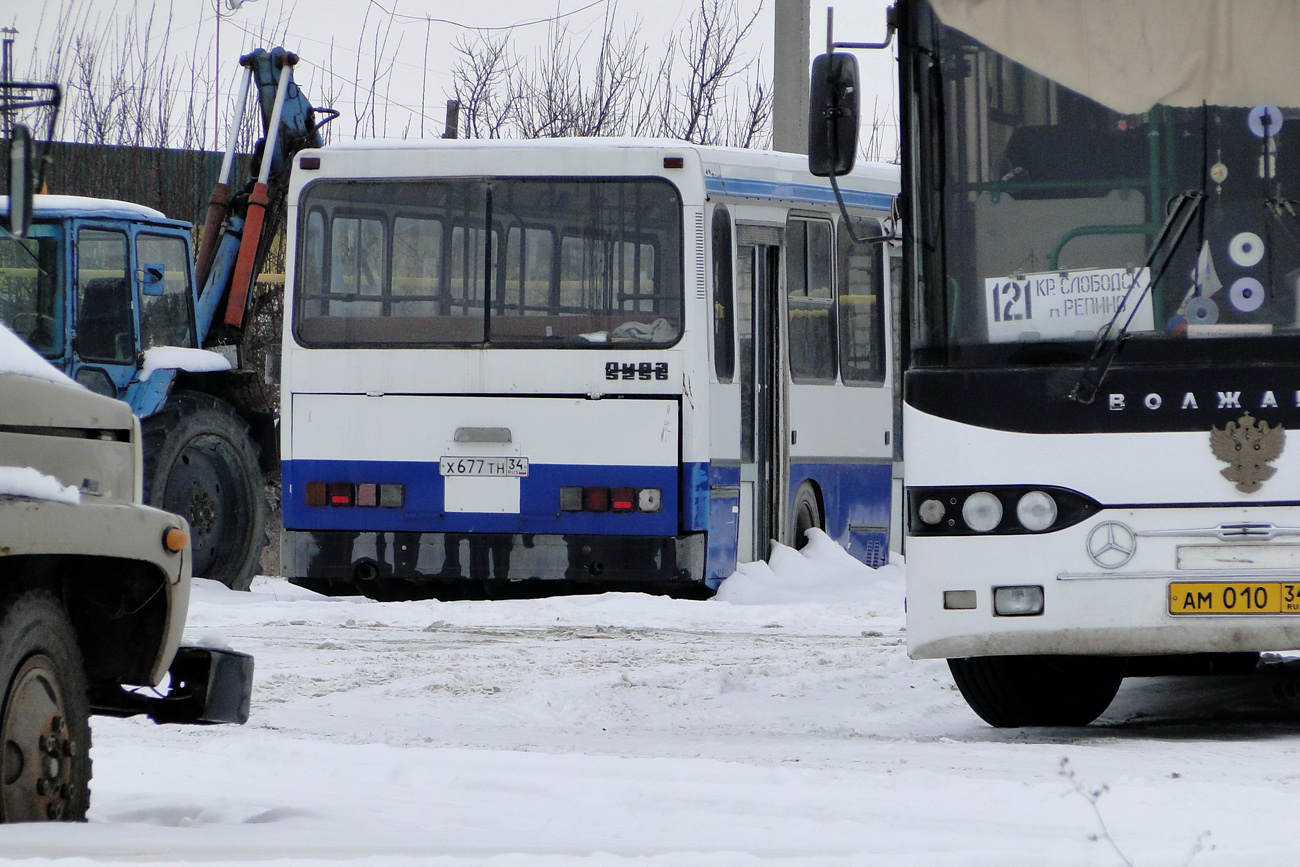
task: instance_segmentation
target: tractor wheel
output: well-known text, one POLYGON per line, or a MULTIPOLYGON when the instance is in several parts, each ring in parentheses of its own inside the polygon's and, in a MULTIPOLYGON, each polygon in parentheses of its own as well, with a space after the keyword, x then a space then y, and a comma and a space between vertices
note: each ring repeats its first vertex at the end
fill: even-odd
POLYGON ((86 681, 75 633, 62 603, 45 591, 31 591, 0 606, 0 820, 7 823, 51 820, 84 821, 89 805, 89 783, 91 778, 89 712, 86 681))
POLYGON ((235 590, 248 590, 258 569, 260 555, 266 543, 267 506, 257 447, 251 440, 246 423, 229 404, 203 393, 177 392, 169 398, 163 409, 144 421, 144 498, 149 505, 183 516, 189 522, 193 553, 193 575, 218 581, 235 590))

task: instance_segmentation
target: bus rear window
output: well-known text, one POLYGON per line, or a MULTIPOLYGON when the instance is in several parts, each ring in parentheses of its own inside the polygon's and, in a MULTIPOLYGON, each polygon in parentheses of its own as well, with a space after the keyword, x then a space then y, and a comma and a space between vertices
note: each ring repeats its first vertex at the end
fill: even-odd
POLYGON ((296 284, 295 333, 303 345, 321 347, 394 346, 662 346, 676 341, 681 329, 682 292, 681 203, 675 188, 663 179, 477 178, 394 181, 319 181, 306 188, 299 208, 302 222, 296 284))

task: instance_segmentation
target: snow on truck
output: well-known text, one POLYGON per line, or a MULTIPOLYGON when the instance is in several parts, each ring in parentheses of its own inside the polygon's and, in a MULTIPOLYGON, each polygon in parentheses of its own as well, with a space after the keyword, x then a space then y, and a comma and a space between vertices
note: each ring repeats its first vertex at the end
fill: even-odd
MULTIPOLYGON (((192 554, 186 520, 143 504, 142 426, 126 403, 88 391, 49 365, 7 329, 0 325, 0 822, 84 819, 89 805, 89 714, 127 716, 144 713, 159 722, 243 723, 248 717, 253 662, 250 656, 230 651, 180 647, 190 590, 192 554), (166 682, 166 690, 139 694, 128 687, 156 687, 166 682)), ((24 235, 22 206, 6 211, 12 235, 24 235)), ((9 201, 24 201, 25 171, 12 173, 18 191, 9 201)), ((24 163, 20 141, 15 164, 24 163)))
MULTIPOLYGON (((137 204, 76 196, 38 195, 17 206, 30 212, 32 224, 24 237, 0 236, 0 320, 56 367, 95 393, 124 400, 143 421, 144 495, 147 504, 184 516, 191 526, 194 574, 247 590, 265 544, 268 509, 265 482, 278 460, 275 431, 278 345, 269 353, 250 322, 251 288, 281 218, 289 161, 298 148, 320 145, 316 112, 291 80, 297 56, 278 48, 245 55, 244 100, 237 101, 221 173, 213 194, 198 256, 192 255, 191 226, 137 204), (255 184, 239 195, 231 195, 234 145, 248 91, 256 82, 265 134, 254 157, 255 184)), ((17 84, 11 90, 40 87, 17 84)))
MULTIPOLYGON (((908 652, 915 658, 945 658, 971 709, 993 725, 1087 724, 1105 710, 1126 675, 1251 670, 1262 651, 1300 650, 1300 446, 1286 442, 1300 423, 1300 107, 1300 73, 1294 50, 1300 12, 1293 2, 1034 0, 901 0, 892 12, 899 36, 904 274, 901 313, 908 652)), ((849 54, 828 52, 814 67, 812 155, 830 172, 833 154, 852 155, 854 77, 849 54)))

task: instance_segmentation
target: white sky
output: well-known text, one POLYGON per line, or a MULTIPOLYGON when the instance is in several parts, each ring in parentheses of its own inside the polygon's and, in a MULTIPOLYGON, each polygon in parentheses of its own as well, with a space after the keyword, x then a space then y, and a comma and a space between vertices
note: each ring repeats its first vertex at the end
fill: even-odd
MULTIPOLYGON (((422 98, 425 136, 441 135, 455 54, 451 47, 456 36, 472 36, 475 28, 515 28, 512 35, 520 54, 547 39, 547 23, 528 23, 563 15, 576 42, 586 35, 593 45, 599 40, 607 0, 515 0, 469 4, 432 0, 247 0, 234 12, 221 0, 220 53, 216 48, 217 0, 93 0, 92 20, 106 21, 112 13, 144 22, 153 14, 156 28, 172 15, 171 50, 192 51, 197 59, 221 66, 221 99, 223 115, 238 72, 237 56, 257 46, 268 47, 268 32, 289 34, 282 43, 303 58, 296 77, 314 103, 321 104, 326 93, 336 93, 335 107, 355 118, 357 101, 367 99, 366 89, 353 90, 357 78, 371 79, 377 54, 392 60, 391 78, 378 86, 379 118, 390 136, 420 137, 422 98)), ((33 53, 50 42, 60 17, 67 18, 91 0, 13 3, 9 12, 0 12, 0 25, 16 27, 14 66, 18 75, 25 73, 33 53)), ((617 0, 617 32, 640 26, 641 40, 657 55, 669 31, 684 29, 699 0, 617 0)), ((864 113, 869 119, 878 100, 879 114, 893 124, 896 82, 891 51, 859 52, 864 84, 864 113)), ((836 38, 842 41, 875 41, 883 37, 885 0, 855 0, 836 9, 836 38)), ((774 0, 737 0, 743 17, 761 8, 760 18, 747 48, 760 56, 765 76, 771 76, 774 0)), ((824 50, 826 4, 818 2, 811 7, 811 57, 824 50)), ((338 121, 350 136, 352 123, 338 121)))

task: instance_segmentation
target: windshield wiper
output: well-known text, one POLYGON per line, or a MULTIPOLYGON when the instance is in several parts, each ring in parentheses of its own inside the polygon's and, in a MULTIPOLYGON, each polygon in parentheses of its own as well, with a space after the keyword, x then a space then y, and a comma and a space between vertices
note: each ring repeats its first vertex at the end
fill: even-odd
POLYGON ((1128 335, 1128 330, 1147 293, 1159 282, 1169 265, 1204 201, 1205 195, 1202 190, 1189 190, 1177 196, 1168 210, 1167 216, 1148 253, 1143 267, 1135 271, 1132 282, 1109 322, 1099 330, 1091 355, 1085 364, 1078 380, 1068 395, 1069 399, 1087 405, 1093 402, 1104 378, 1128 335), (1131 306, 1129 302, 1144 273, 1149 273, 1151 278, 1131 306), (1156 259, 1167 246, 1167 250, 1155 274, 1149 272, 1156 259), (1116 333, 1116 326, 1121 314, 1127 311, 1127 317, 1116 333))

